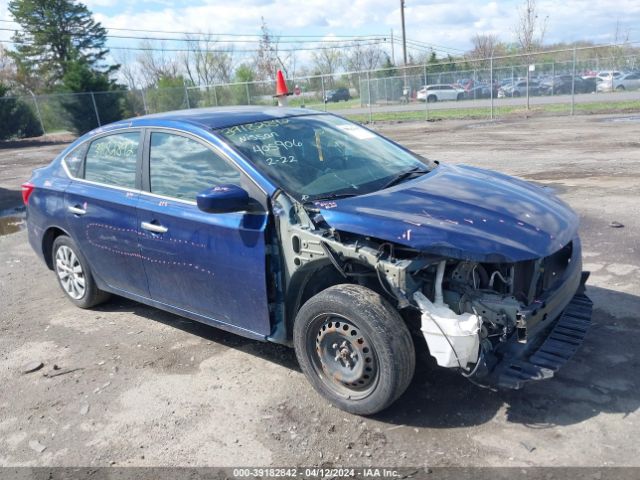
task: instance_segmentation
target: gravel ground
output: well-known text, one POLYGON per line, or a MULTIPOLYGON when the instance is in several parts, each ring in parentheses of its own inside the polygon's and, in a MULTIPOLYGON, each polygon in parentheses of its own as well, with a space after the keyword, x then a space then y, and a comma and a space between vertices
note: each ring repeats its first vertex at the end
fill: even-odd
MULTIPOLYGON (((549 185, 580 213, 586 268, 592 271, 588 292, 595 302, 594 325, 581 350, 554 379, 530 385, 522 391, 493 392, 475 387, 456 373, 436 368, 428 355, 420 354, 415 377, 406 394, 388 410, 371 418, 354 417, 332 407, 314 393, 299 370, 293 351, 281 346, 251 341, 119 298, 91 311, 76 309, 63 296, 54 278, 29 248, 24 231, 0 236, 0 400, 0 465, 5 466, 291 466, 295 465, 352 466, 640 466, 636 440, 639 434, 640 379, 637 341, 640 304, 640 182, 640 120, 612 121, 608 116, 518 119, 494 123, 442 122, 375 126, 383 133, 430 158, 491 168, 549 185), (40 370, 25 375, 23 366, 34 361, 45 364, 40 370), (610 228, 612 220, 622 223, 624 228, 610 228)), ((64 144, 52 144, 0 150, 0 211, 14 206, 30 169, 47 162, 64 144)), ((5 223, 5 232, 18 229, 5 223)))

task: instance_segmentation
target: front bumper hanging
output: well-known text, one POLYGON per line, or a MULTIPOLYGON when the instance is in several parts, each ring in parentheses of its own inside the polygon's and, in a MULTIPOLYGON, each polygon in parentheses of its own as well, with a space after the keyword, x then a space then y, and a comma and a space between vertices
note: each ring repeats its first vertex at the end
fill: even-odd
POLYGON ((587 333, 591 322, 593 303, 584 293, 584 282, 587 278, 583 278, 579 289, 551 327, 536 335, 536 339, 528 344, 512 343, 501 351, 481 356, 481 364, 472 377, 474 381, 483 385, 509 389, 521 389, 527 382, 551 378, 579 349, 587 333))

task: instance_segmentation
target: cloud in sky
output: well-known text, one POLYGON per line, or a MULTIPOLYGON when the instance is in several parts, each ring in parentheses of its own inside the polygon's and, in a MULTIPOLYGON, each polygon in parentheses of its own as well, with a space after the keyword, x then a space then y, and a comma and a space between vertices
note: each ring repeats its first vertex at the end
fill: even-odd
MULTIPOLYGON (((393 0, 219 0, 140 0, 133 2, 122 0, 86 0, 86 4, 103 24, 110 27, 158 30, 172 30, 258 34, 262 16, 275 34, 352 35, 379 34, 387 35, 392 28, 395 34, 400 35, 399 1, 393 0)), ((495 33, 505 42, 514 41, 514 29, 518 15, 519 0, 492 1, 488 0, 441 1, 425 0, 406 0, 407 38, 454 49, 467 50, 471 45, 470 38, 477 33, 495 33)), ((613 41, 617 21, 622 32, 628 33, 631 40, 640 40, 640 2, 636 0, 619 0, 612 4, 610 0, 538 0, 540 16, 548 17, 546 39, 550 42, 590 40, 600 44, 613 41)), ((0 0, 0 19, 10 19, 7 9, 8 0, 0 0)), ((112 40, 112 45, 124 45, 123 41, 112 40)))

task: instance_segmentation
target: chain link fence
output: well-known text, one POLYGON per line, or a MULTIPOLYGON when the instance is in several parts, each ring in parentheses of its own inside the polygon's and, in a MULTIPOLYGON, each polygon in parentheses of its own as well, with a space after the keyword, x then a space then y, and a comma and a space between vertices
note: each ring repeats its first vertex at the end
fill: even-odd
MULTIPOLYGON (((637 80, 621 78, 622 74, 640 71, 640 54, 631 47, 612 46, 588 47, 479 59, 472 59, 357 72, 348 72, 291 78, 287 82, 293 94, 289 99, 289 105, 333 112, 362 122, 384 120, 429 120, 447 118, 483 118, 492 119, 522 111, 534 110, 552 114, 570 114, 586 112, 640 111, 640 74, 637 80), (609 78, 605 71, 614 72, 609 78)), ((17 131, 17 136, 32 136, 37 130, 49 134, 70 132, 78 134, 119 119, 172 110, 243 105, 275 105, 273 80, 173 88, 150 88, 135 90, 65 94, 33 95, 0 98, 0 123, 9 124, 19 121, 17 112, 31 112, 35 125, 17 131)))

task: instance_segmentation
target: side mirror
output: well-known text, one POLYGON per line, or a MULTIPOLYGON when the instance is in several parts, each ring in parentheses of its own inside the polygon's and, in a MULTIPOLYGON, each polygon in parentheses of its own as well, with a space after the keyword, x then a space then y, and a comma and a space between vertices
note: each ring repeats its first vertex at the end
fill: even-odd
POLYGON ((215 186, 202 192, 197 195, 197 205, 200 210, 210 213, 227 213, 243 211, 249 207, 249 195, 245 190, 238 186, 237 185, 221 185, 215 186))

